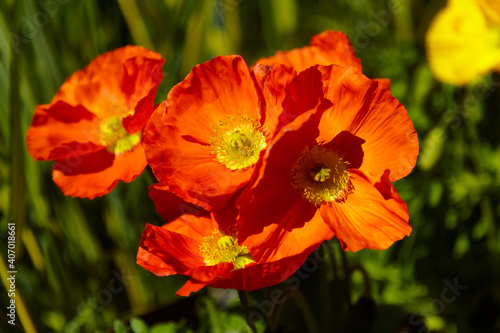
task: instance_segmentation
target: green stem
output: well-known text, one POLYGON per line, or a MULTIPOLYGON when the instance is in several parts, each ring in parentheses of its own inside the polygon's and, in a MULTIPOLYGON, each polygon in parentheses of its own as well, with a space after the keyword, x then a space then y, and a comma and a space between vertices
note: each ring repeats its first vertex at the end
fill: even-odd
POLYGON ((363 275, 363 279, 364 283, 363 288, 364 289, 363 294, 364 297, 370 298, 372 297, 372 293, 371 280, 367 272, 362 265, 358 264, 354 264, 351 268, 349 272, 349 275, 348 280, 350 281, 352 278, 352 276, 357 269, 363 275))
POLYGON ((248 324, 252 331, 252 332, 257 333, 257 331, 254 322, 250 320, 249 316, 250 312, 250 308, 248 296, 246 291, 244 290, 238 290, 238 293, 243 310, 245 318, 248 324))
POLYGON ((308 332, 316 333, 320 331, 319 330, 315 321, 314 316, 308 303, 307 300, 303 294, 299 289, 298 289, 291 293, 291 295, 295 302, 300 309, 304 317, 304 319, 308 327, 308 332))
POLYGON ((332 263, 333 275, 334 279, 338 279, 339 275, 338 274, 338 267, 337 262, 333 248, 331 245, 330 241, 327 241, 323 243, 328 249, 328 253, 330 253, 332 261, 332 263))
POLYGON ((352 306, 351 299, 351 289, 350 291, 351 285, 349 275, 349 268, 346 255, 344 250, 343 250, 341 246, 339 248, 341 253, 342 263, 344 273, 344 277, 346 289, 346 295, 345 295, 347 302, 349 310, 351 310, 352 306))
MULTIPOLYGON (((20 50, 11 48, 12 55, 11 72, 11 88, 12 132, 11 143, 12 141, 12 162, 11 166, 12 174, 12 217, 13 221, 16 225, 16 234, 19 235, 16 239, 16 254, 20 260, 22 253, 21 241, 22 229, 25 224, 26 214, 25 180, 24 167, 24 147, 22 143, 23 137, 21 127, 19 87, 19 66, 18 61, 20 50)), ((16 290, 15 300, 16 307, 19 318, 25 332, 32 333, 37 332, 25 302, 21 296, 20 290, 16 290)), ((11 14, 12 24, 12 33, 17 36, 19 31, 17 20, 17 1, 13 1, 11 14)), ((0 268, 3 282, 7 289, 7 282, 6 277, 7 267, 2 257, 0 263, 0 268)))

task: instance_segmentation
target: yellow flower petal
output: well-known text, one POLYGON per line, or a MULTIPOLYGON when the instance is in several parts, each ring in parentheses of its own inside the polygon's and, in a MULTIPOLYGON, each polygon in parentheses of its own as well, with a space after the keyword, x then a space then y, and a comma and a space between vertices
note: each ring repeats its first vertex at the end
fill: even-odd
POLYGON ((493 24, 500 26, 500 0, 475 0, 489 21, 493 24))
POLYGON ((475 0, 451 0, 447 6, 438 13, 430 26, 426 36, 426 44, 429 64, 436 78, 444 82, 459 85, 465 84, 491 71, 500 64, 500 31, 499 27, 491 24, 475 0))

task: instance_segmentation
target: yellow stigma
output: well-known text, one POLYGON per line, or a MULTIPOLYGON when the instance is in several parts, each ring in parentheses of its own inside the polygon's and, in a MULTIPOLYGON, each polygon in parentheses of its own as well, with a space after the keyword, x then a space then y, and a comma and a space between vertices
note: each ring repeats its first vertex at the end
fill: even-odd
POLYGON ((237 239, 222 232, 217 230, 210 236, 205 237, 201 246, 200 245, 200 250, 204 258, 204 261, 209 267, 220 263, 229 262, 234 263, 234 270, 243 268, 250 263, 254 262, 254 261, 246 246, 242 245, 238 245, 237 239))
POLYGON ((141 133, 140 131, 131 135, 126 130, 123 126, 122 122, 123 118, 121 117, 111 117, 100 123, 99 130, 99 134, 102 145, 106 146, 106 148, 109 152, 117 155, 131 150, 140 142, 141 138, 141 133))
POLYGON ((324 203, 341 202, 345 201, 347 196, 353 189, 347 169, 348 162, 343 160, 337 153, 318 145, 314 145, 305 149, 294 164, 291 174, 293 187, 307 200, 317 206, 324 203))
POLYGON ((219 121, 217 125, 213 126, 213 133, 210 139, 211 153, 215 155, 217 160, 231 170, 243 169, 257 163, 261 151, 266 148, 266 139, 261 130, 260 123, 248 116, 240 116, 236 118, 228 115, 227 119, 219 121))

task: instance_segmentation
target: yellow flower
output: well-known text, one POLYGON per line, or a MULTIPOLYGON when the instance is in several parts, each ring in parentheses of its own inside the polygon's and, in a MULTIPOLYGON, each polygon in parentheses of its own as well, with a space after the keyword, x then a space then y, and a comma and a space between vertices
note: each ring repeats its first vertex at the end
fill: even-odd
POLYGON ((500 0, 475 0, 475 1, 479 6, 486 16, 489 21, 498 26, 500 26, 500 0))
POLYGON ((494 70, 500 65, 500 1, 496 0, 492 3, 488 0, 449 0, 447 6, 438 13, 431 24, 426 35, 426 45, 429 64, 436 78, 443 82, 458 85, 462 85, 494 70))

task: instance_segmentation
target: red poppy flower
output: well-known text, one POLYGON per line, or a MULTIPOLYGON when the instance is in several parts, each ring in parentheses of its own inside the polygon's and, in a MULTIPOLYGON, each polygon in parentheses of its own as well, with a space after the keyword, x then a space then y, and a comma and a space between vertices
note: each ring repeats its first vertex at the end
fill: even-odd
POLYGON ((159 54, 136 46, 128 46, 100 55, 85 68, 74 73, 65 81, 49 104, 40 105, 36 107, 31 125, 27 133, 27 148, 32 157, 37 160, 55 160, 52 174, 54 182, 60 187, 64 194, 76 197, 93 198, 104 195, 113 189, 119 181, 130 182, 141 173, 147 163, 141 142, 141 132, 153 110, 155 94, 163 75, 161 68, 164 61, 159 54))
POLYGON ((254 290, 280 283, 296 271, 310 254, 316 249, 323 240, 333 238, 333 233, 325 223, 314 223, 309 230, 298 230, 290 235, 289 239, 294 239, 295 243, 290 246, 283 246, 276 248, 272 255, 255 262, 251 253, 261 245, 250 242, 238 242, 236 235, 235 222, 237 211, 232 200, 221 210, 214 211, 210 213, 206 212, 198 216, 187 214, 170 223, 160 227, 147 224, 142 236, 137 257, 138 264, 159 276, 178 274, 189 276, 190 280, 178 291, 176 295, 187 296, 192 292, 196 292, 205 286, 221 288, 233 288, 241 290, 254 290), (311 237, 299 238, 309 233, 323 237, 311 237))
POLYGON ((257 174, 237 201, 240 214, 238 224, 240 241, 262 244, 252 254, 255 260, 268 256, 270 251, 289 242, 287 236, 289 232, 320 222, 328 224, 345 249, 355 251, 363 248, 384 249, 411 232, 406 204, 400 198, 391 183, 407 175, 414 167, 418 153, 418 141, 416 133, 404 107, 375 81, 367 78, 354 67, 332 66, 314 66, 307 71, 314 72, 322 78, 325 97, 334 104, 330 109, 300 116, 293 122, 285 126, 270 144, 263 157, 261 166, 257 174), (300 119, 305 116, 310 117, 305 121, 300 119), (271 230, 282 230, 278 234, 271 230))
POLYGON ((311 104, 303 102, 291 106, 286 115, 299 114, 318 103, 318 93, 316 98, 289 88, 297 84, 292 82, 296 75, 293 69, 280 64, 273 67, 259 66, 252 72, 241 56, 226 56, 215 58, 203 64, 195 66, 185 80, 172 88, 167 99, 167 106, 160 108, 153 114, 144 131, 144 144, 148 162, 159 182, 182 199, 209 210, 222 208, 238 189, 247 184, 263 151, 276 132, 291 119, 283 117, 283 101, 287 98, 293 100, 311 100, 311 104), (289 91, 296 92, 292 96, 289 91))
MULTIPOLYGON (((282 64, 293 67, 298 73, 314 65, 329 65, 333 64, 354 67, 362 71, 361 60, 355 56, 355 53, 348 38, 343 32, 327 30, 317 35, 311 38, 310 46, 306 46, 301 48, 297 48, 289 51, 278 51, 274 56, 259 59, 255 64, 269 65, 278 64, 282 64)), ((376 79, 384 88, 389 89, 391 84, 390 79, 376 79)))

